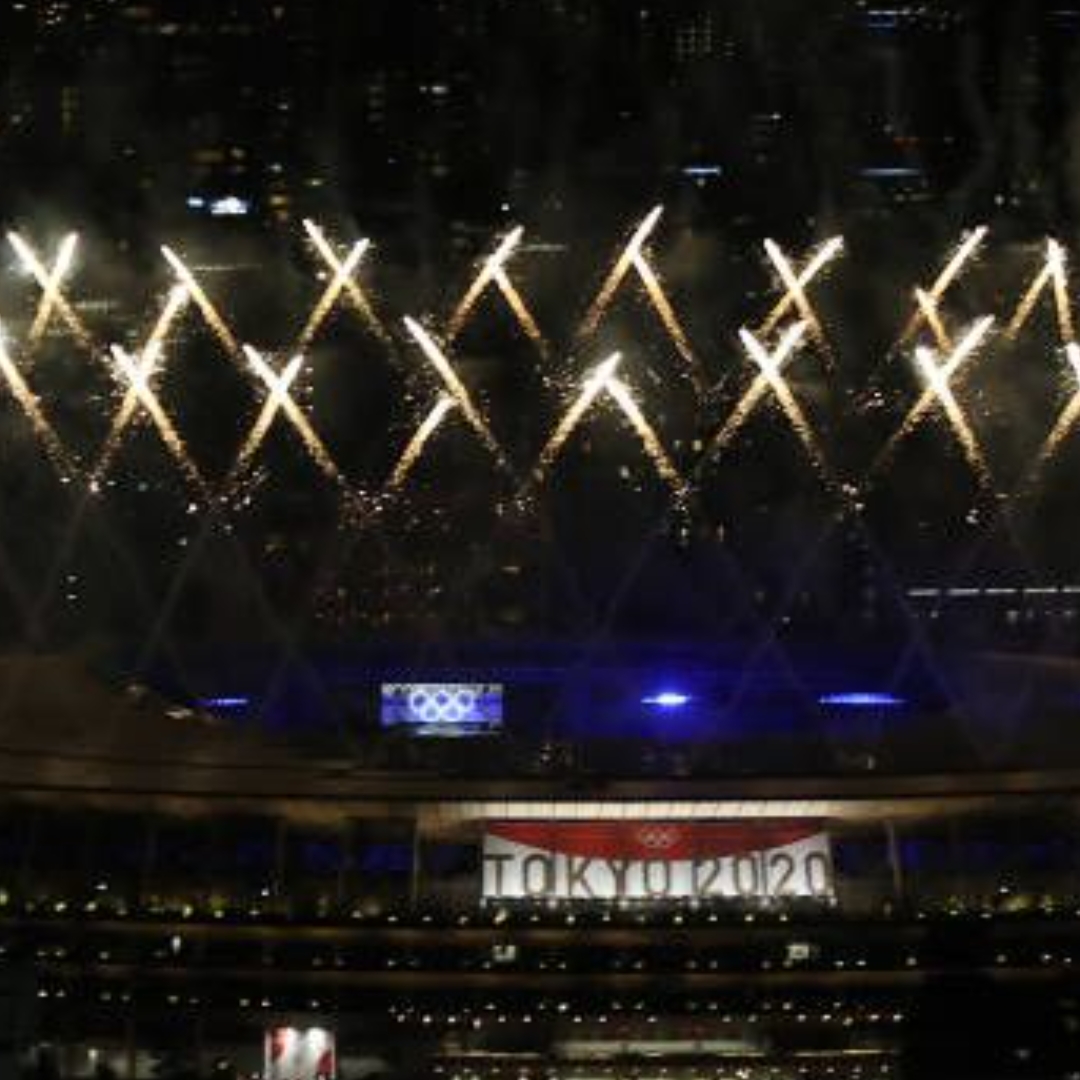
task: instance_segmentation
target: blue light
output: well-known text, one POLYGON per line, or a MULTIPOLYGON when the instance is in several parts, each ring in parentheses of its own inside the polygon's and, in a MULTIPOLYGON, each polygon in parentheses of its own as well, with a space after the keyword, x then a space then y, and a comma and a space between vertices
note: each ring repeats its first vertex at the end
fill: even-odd
POLYGON ((913 178, 923 175, 922 169, 905 166, 868 166, 860 169, 860 175, 867 178, 876 179, 894 179, 913 178))
POLYGON ((820 705, 831 707, 852 708, 893 708, 900 707, 906 704, 905 700, 898 696, 887 692, 865 691, 855 691, 822 695, 817 699, 820 705))
POLYGON ((247 707, 250 703, 249 696, 233 695, 231 696, 219 696, 201 699, 197 703, 204 708, 234 709, 247 707))
POLYGON ((666 709, 679 708, 689 704, 692 699, 690 695, 676 691, 662 691, 641 699, 642 704, 666 709))
POLYGON ((200 196, 189 196, 186 201, 186 205, 192 209, 203 209, 206 205, 206 200, 200 196))

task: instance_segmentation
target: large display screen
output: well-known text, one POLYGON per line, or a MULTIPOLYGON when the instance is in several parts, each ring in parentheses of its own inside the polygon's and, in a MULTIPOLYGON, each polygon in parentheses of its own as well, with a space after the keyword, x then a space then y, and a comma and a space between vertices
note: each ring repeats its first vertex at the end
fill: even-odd
POLYGON ((476 683, 383 683, 381 691, 381 724, 388 728, 404 728, 420 736, 454 737, 493 733, 501 729, 503 720, 503 688, 502 684, 476 683))
POLYGON ((280 1026, 265 1030, 264 1080, 334 1080, 336 1072, 335 1038, 333 1032, 320 1027, 300 1028, 288 1026, 280 1026))
POLYGON ((828 836, 818 822, 788 821, 734 822, 672 821, 532 821, 487 822, 483 850, 483 896, 488 899, 633 900, 656 901, 679 899, 778 899, 800 897, 830 900, 835 894, 828 836))

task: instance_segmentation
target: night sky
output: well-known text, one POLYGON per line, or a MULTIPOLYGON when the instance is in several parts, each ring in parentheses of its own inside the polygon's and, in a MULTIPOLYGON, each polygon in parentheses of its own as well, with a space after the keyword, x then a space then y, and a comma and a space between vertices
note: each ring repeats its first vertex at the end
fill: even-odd
POLYGON ((145 659, 194 642, 723 640, 934 642, 1054 652, 1075 648, 1080 551, 1071 535, 1080 439, 1072 427, 1071 267, 1080 179, 1070 133, 1080 14, 1068 4, 662 3, 569 2, 209 3, 44 0, 6 5, 0 16, 0 219, 37 252, 46 278, 67 233, 80 233, 60 302, 42 314, 42 288, 9 238, 0 267, 0 313, 12 366, 0 402, 0 632, 9 643, 136 642, 145 659), (189 459, 183 469, 137 398, 113 446, 107 439, 130 384, 110 346, 138 353, 178 279, 160 244, 183 257, 227 325, 216 333, 190 297, 163 338, 149 386, 189 459), (545 446, 599 364, 618 350, 617 375, 666 455, 659 469, 618 397, 603 387, 541 479, 534 473, 545 446), (362 237, 372 241, 306 341, 302 330, 334 272, 304 228, 317 221, 339 262, 362 237), (524 230, 500 271, 538 330, 532 337, 493 276, 457 328, 452 313, 514 227, 524 230), (589 309, 638 226, 656 206, 664 208, 611 300, 592 321, 589 309), (930 304, 941 325, 907 323, 964 238, 981 225, 988 232, 930 304), (304 351, 286 403, 246 457, 242 448, 298 343, 304 351), (391 482, 407 445, 446 393, 445 415, 400 485, 391 482), (768 314, 832 236, 844 243, 770 324, 768 314), (452 386, 402 321, 417 318, 450 363, 452 386), (771 385, 759 365, 788 333, 798 340, 771 385), (1058 273, 1068 303, 1056 306, 1047 237, 1064 245, 1058 273), (952 372, 948 358, 967 333, 986 334, 952 372), (37 429, 13 388, 19 378, 37 398, 37 429), (948 371, 944 398, 927 389, 927 363, 948 371), (1028 319, 1016 316, 1024 291, 1041 279, 1028 319), (756 361, 739 328, 755 333, 756 361))

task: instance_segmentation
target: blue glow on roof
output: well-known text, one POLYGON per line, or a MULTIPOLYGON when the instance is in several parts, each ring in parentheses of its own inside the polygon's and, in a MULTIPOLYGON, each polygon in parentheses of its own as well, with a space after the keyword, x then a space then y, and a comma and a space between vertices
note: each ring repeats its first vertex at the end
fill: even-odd
POLYGON ((233 709, 247 707, 250 703, 250 698, 242 695, 227 695, 225 696, 218 696, 200 699, 198 703, 201 707, 210 708, 233 709))
POLYGON ((891 693, 874 691, 851 691, 823 695, 818 698, 819 705, 830 707, 853 708, 893 708, 900 707, 906 704, 905 699, 891 693))
POLYGON ((668 709, 682 707, 690 703, 692 699, 689 695, 678 691, 666 690, 641 698, 642 704, 668 709))
POLYGON ((922 170, 914 167, 904 166, 870 166, 860 169, 860 175, 867 178, 884 179, 892 179, 911 178, 923 175, 922 170))

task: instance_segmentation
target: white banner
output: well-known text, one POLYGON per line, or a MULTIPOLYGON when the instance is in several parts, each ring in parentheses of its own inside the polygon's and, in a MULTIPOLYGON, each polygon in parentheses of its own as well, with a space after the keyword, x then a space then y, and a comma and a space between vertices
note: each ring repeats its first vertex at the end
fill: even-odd
POLYGON ((828 836, 816 822, 720 822, 530 821, 526 822, 488 822, 483 853, 483 896, 490 899, 642 900, 807 897, 830 899, 835 894, 828 836))

